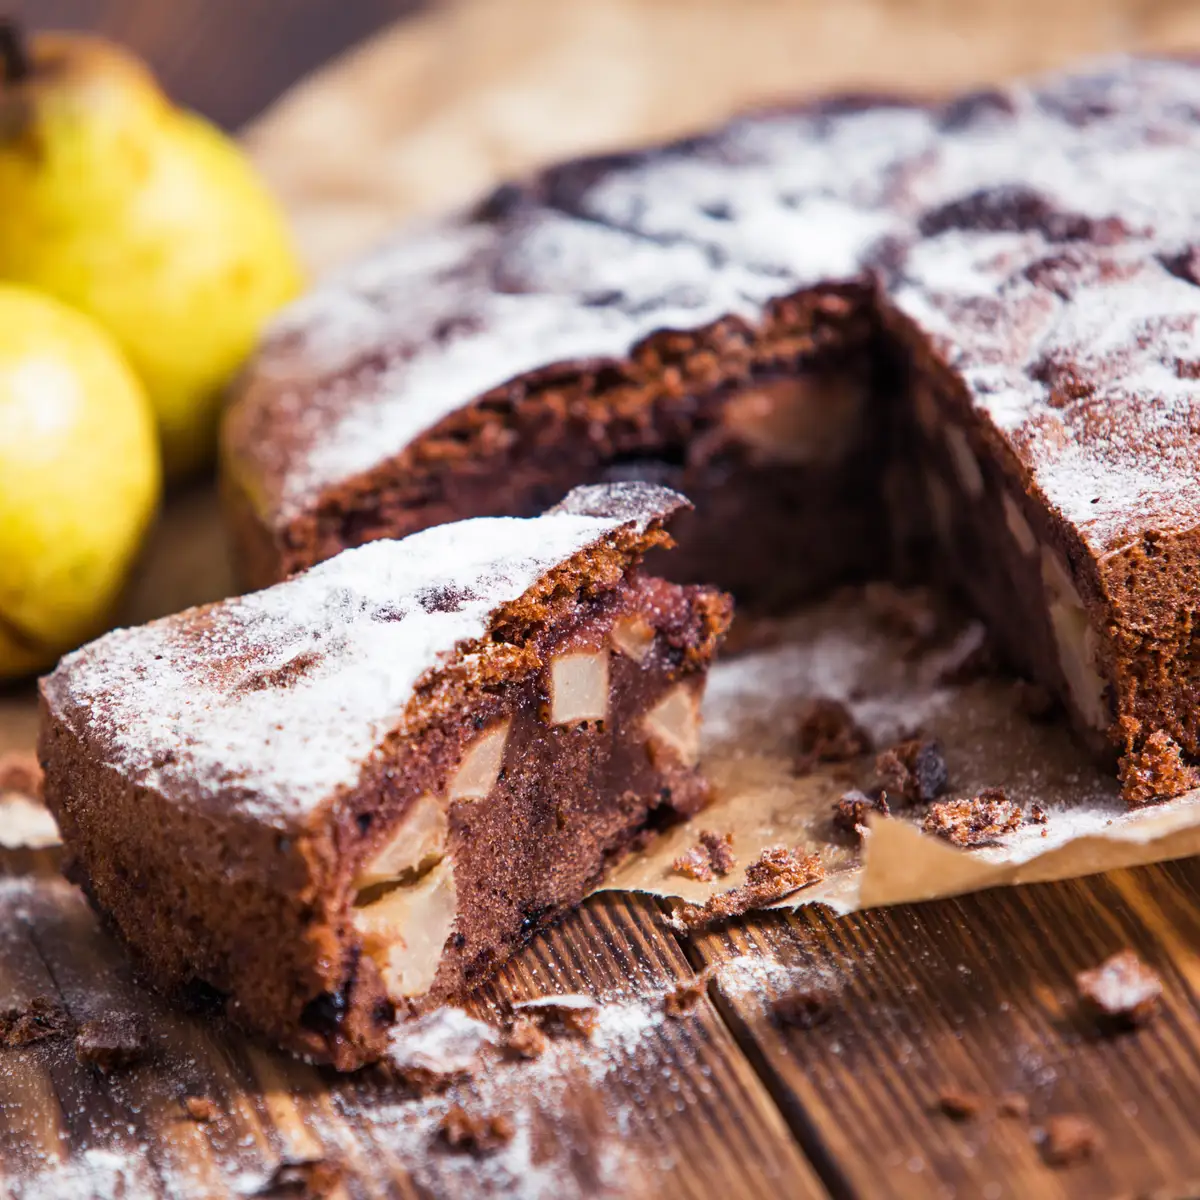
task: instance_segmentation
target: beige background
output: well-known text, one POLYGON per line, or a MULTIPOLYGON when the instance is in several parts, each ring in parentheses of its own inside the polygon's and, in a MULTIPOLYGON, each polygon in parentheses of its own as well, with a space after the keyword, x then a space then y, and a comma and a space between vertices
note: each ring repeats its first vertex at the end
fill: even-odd
POLYGON ((1123 50, 1200 49, 1200 4, 1187 0, 452 0, 385 34, 298 86, 248 132, 249 145, 291 210, 311 263, 322 268, 379 239, 396 221, 464 201, 501 179, 551 159, 686 132, 740 108, 797 94, 846 87, 938 92, 1041 69, 1081 56, 1123 50))

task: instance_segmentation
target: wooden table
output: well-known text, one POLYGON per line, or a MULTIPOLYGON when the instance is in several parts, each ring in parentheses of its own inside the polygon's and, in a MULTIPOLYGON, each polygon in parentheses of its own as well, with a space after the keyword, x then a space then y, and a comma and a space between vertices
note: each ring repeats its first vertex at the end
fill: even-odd
MULTIPOLYGON (((1014 1197, 1194 1196, 1200 1193, 1200 960, 1200 867, 1190 862, 836 919, 817 914, 764 916, 688 939, 665 926, 663 904, 638 896, 601 896, 519 956, 474 1001, 479 1013, 505 1011, 514 999, 554 992, 589 992, 604 1001, 600 1030, 591 1044, 558 1044, 538 1063, 494 1063, 479 1078, 437 1097, 418 1099, 377 1071, 343 1079, 273 1053, 205 1018, 168 1008, 133 983, 124 959, 75 892, 59 881, 53 852, 0 854, 0 995, 58 997, 79 1020, 108 1009, 140 1012, 151 1032, 151 1053, 143 1064, 107 1078, 76 1062, 68 1038, 0 1053, 0 1195, 51 1197, 297 1195, 316 1185, 318 1160, 338 1165, 334 1194, 358 1197, 497 1194, 569 1196, 1014 1197), (1105 1035, 1075 1009, 1073 974, 1130 945, 1163 974, 1164 1012, 1139 1032, 1105 1035), (517 1134, 507 1148, 482 1159, 450 1151, 437 1138, 441 1115, 458 1103, 512 1118, 517 1134), (1048 1116, 1084 1113, 1103 1134, 1104 1148, 1085 1163, 1057 1170, 1044 1163, 1038 1133, 1048 1116), (782 1024, 772 1006, 776 996, 800 989, 821 994, 826 1018, 808 1029, 782 1024), (678 1020, 662 1016, 663 996, 710 964, 716 970, 696 1008, 678 1020), (977 1093, 987 1103, 976 1120, 954 1121, 938 1109, 946 1091, 977 1093), (184 1095, 211 1098, 218 1113, 209 1123, 187 1118, 184 1095), (994 1104, 1010 1092, 1028 1100, 1029 1119, 999 1115, 994 1104)), ((16 7, 41 24, 89 25, 125 39, 153 59, 177 94, 232 125, 254 113, 289 79, 411 5, 402 0, 27 0, 16 7)))

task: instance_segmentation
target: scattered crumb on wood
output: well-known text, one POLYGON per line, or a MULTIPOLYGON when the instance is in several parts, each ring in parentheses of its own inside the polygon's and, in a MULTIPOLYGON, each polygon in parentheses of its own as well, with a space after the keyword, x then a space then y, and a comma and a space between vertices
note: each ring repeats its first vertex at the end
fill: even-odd
POLYGON ((215 1120, 218 1114, 218 1109, 214 1101, 205 1096, 188 1094, 183 1097, 182 1104, 189 1118, 195 1121, 205 1123, 215 1120))
POLYGON ((1079 972, 1075 978, 1075 984, 1084 1006, 1098 1016, 1112 1023, 1130 1026, 1143 1024, 1155 1014, 1160 1006, 1163 989, 1161 978, 1131 949, 1125 949, 1111 956, 1097 967, 1079 972))
POLYGON ((910 804, 929 803, 945 792, 948 785, 948 770, 940 744, 932 739, 913 738, 898 743, 882 752, 876 759, 875 770, 878 784, 893 803, 902 800, 910 804))
POLYGON ((69 1015, 58 1002, 46 996, 38 996, 31 999, 28 1003, 0 1010, 0 1047, 19 1047, 50 1038, 68 1035, 73 1031, 73 1024, 69 1015))
POLYGON ((745 884, 713 896, 702 906, 685 906, 679 914, 686 925, 693 928, 741 915, 748 911, 766 906, 824 878, 824 869, 820 856, 778 846, 765 849, 756 861, 747 868, 745 884))
POLYGON ((997 1113, 1003 1117, 1021 1120, 1027 1120, 1029 1116, 1029 1103, 1027 1098, 1019 1092, 1009 1092, 1001 1095, 997 1103, 997 1113))
POLYGON ((1021 806, 1008 798, 1002 788, 987 788, 974 797, 939 802, 932 805, 923 822, 925 832, 942 838, 962 847, 976 847, 994 842, 1001 836, 1012 832, 1022 825, 1023 817, 1021 806))
POLYGON ((0 755, 0 793, 16 792, 34 799, 41 800, 43 788, 43 774, 39 763, 33 754, 20 752, 7 752, 0 755))
POLYGON ((975 1120, 986 1111, 987 1101, 980 1095, 955 1089, 946 1089, 937 1098, 937 1108, 942 1114, 955 1121, 964 1122, 975 1120))
POLYGON ((775 1021, 784 1026, 802 1029, 810 1029, 822 1023, 829 1018, 832 1012, 831 997, 826 993, 817 989, 795 988, 774 999, 771 1008, 775 1021))
POLYGON ((797 740, 798 750, 796 769, 800 772, 812 771, 819 763, 838 763, 850 761, 870 751, 871 743, 869 736, 858 724, 849 710, 841 701, 827 697, 817 697, 806 702, 799 715, 797 726, 797 740))
POLYGON ((541 997, 533 1000, 519 1002, 513 1006, 514 1013, 534 1021, 541 1032, 551 1037, 567 1037, 585 1040, 592 1036, 598 1020, 599 1006, 593 998, 579 995, 541 997))
POLYGON ((699 843, 673 861, 672 870, 676 873, 697 881, 708 882, 719 876, 725 876, 736 864, 736 858, 732 850, 733 835, 727 832, 723 834, 710 830, 702 830, 699 835, 699 843))
POLYGON ((850 834, 860 840, 866 831, 868 814, 874 812, 883 816, 891 815, 886 792, 880 791, 875 797, 856 789, 852 789, 841 796, 834 804, 832 821, 836 830, 850 834))
POLYGON ((1056 1167, 1064 1167, 1084 1161, 1096 1155, 1103 1147, 1103 1137, 1099 1130, 1089 1118, 1079 1114, 1059 1114, 1047 1118, 1041 1133, 1041 1151, 1047 1164, 1056 1167))
POLYGON ((145 1057, 148 1047, 148 1040, 145 1029, 137 1018, 131 1015, 115 1013, 85 1022, 80 1026, 75 1039, 76 1058, 81 1064, 92 1066, 105 1074, 134 1065, 145 1057))
POLYGON ((335 1193, 340 1194, 345 1181, 344 1168, 339 1161, 329 1158, 283 1160, 270 1177, 253 1195, 272 1200, 329 1200, 335 1193))
POLYGON ((663 998, 663 1011, 669 1018, 679 1018, 691 1012, 705 995, 708 983, 714 973, 715 967, 710 965, 690 979, 681 983, 663 998))
POLYGON ((1138 807, 1182 794, 1196 787, 1200 781, 1200 773, 1185 763, 1179 745, 1163 730, 1155 730, 1145 741, 1141 749, 1129 752, 1119 760, 1118 775, 1122 785, 1122 797, 1130 807, 1138 807))
POLYGON ((1052 718, 1057 711, 1058 703, 1052 692, 1041 684, 1024 680, 1017 680, 1013 687, 1014 694, 1018 708, 1028 718, 1037 722, 1043 722, 1052 718))
POLYGON ((514 1020, 502 1036, 501 1048, 504 1053, 511 1057, 527 1060, 539 1058, 547 1049, 547 1037, 536 1021, 528 1017, 521 1017, 514 1020))
POLYGON ((451 1149, 477 1154, 486 1154, 494 1151, 511 1141, 515 1131, 512 1122, 505 1115, 474 1116, 461 1106, 457 1104, 444 1115, 439 1127, 439 1134, 443 1142, 451 1149))

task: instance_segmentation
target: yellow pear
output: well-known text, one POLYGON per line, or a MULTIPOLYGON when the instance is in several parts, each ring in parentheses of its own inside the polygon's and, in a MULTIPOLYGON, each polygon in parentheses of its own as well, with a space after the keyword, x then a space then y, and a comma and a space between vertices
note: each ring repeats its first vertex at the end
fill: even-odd
POLYGON ((2 22, 0 37, 0 279, 23 283, 57 297, 93 317, 111 333, 144 383, 154 406, 168 475, 183 475, 203 465, 212 455, 223 390, 251 350, 270 314, 299 291, 302 276, 283 217, 239 148, 210 124, 170 103, 140 61, 112 44, 82 35, 37 34, 25 45, 11 22, 2 22))
POLYGON ((142 385, 111 338, 96 323, 55 300, 18 286, 0 284, 0 679, 17 677, 53 663, 58 654, 98 632, 118 595, 159 502, 161 471, 152 410, 142 385))

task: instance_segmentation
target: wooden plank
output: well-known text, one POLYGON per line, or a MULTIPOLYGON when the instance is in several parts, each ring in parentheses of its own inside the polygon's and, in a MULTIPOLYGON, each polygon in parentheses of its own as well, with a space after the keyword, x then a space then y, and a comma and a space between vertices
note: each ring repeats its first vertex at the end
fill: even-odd
POLYGON ((714 987, 718 1005, 833 1194, 865 1196, 1095 1197, 1102 1195, 1193 1194, 1200 1179, 1200 1142, 1193 1133, 1200 1095, 1200 867, 1195 861, 1051 885, 989 892, 954 900, 836 919, 826 914, 772 915, 698 936, 688 946, 698 964, 719 964, 714 987), (1130 945, 1162 974, 1166 987, 1164 1010, 1147 1028, 1106 1035, 1076 1007, 1073 974, 1130 945), (1085 1114, 1102 1132, 1105 1148, 1091 1160, 1063 1170, 1046 1166, 1037 1141, 1045 1118, 1067 1112, 1085 1114), (1029 1100, 1030 1121, 988 1115, 958 1123, 938 1111, 939 1096, 949 1089, 995 1099, 1016 1092, 1029 1100), (780 994, 814 988, 828 997, 828 1019, 809 1029, 785 1027, 772 1008, 780 994))
POLYGON ((290 84, 390 22, 410 14, 420 7, 420 0, 290 0, 220 0, 16 0, 4 7, 34 27, 46 29, 73 28, 98 32, 125 43, 152 64, 171 96, 229 128, 235 128, 255 115, 290 84))
POLYGON ((529 1064, 490 1060, 476 1078, 435 1096, 417 1097, 376 1069, 347 1078, 303 1064, 233 1033, 219 1022, 186 1014, 144 991, 133 981, 120 948, 103 932, 76 890, 46 874, 44 855, 30 876, 0 879, 0 1008, 41 994, 59 998, 78 1021, 110 1011, 138 1014, 150 1031, 151 1053, 145 1062, 107 1078, 76 1062, 70 1038, 0 1052, 0 1192, 13 1196, 106 1194, 122 1183, 134 1194, 177 1198, 254 1192, 283 1160, 336 1160, 343 1167, 343 1193, 348 1197, 515 1195, 719 1196, 826 1196, 769 1096, 707 998, 685 1019, 664 1017, 662 996, 693 973, 674 938, 664 933, 653 902, 605 894, 527 948, 472 1003, 477 1015, 499 1017, 517 1000, 554 992, 586 991, 602 1000, 597 1032, 588 1043, 555 1041, 543 1059, 529 1064), (505 1115, 516 1129, 511 1144, 484 1159, 448 1151, 437 1139, 439 1121, 455 1102, 476 1113, 505 1115), (181 1102, 187 1094, 213 1099, 219 1116, 208 1124, 189 1120, 181 1102))

